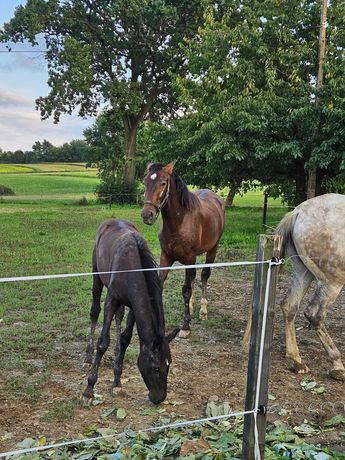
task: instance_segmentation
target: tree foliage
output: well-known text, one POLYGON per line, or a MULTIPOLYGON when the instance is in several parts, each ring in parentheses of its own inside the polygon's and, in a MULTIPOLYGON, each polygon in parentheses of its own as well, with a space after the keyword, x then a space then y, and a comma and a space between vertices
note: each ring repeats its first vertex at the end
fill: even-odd
POLYGON ((222 186, 226 183, 233 185, 246 181, 259 180, 270 187, 272 192, 288 195, 292 202, 305 200, 307 170, 316 165, 319 170, 319 189, 323 178, 332 177, 345 167, 344 119, 345 101, 344 30, 342 25, 345 9, 344 2, 334 1, 329 8, 329 22, 324 84, 318 93, 315 86, 318 58, 318 40, 321 2, 310 0, 292 0, 288 2, 272 0, 260 1, 225 0, 209 8, 198 37, 190 41, 188 54, 189 72, 185 78, 176 78, 176 85, 180 88, 181 100, 189 109, 189 115, 172 125, 158 130, 158 137, 173 136, 176 140, 165 144, 165 150, 174 150, 194 183, 222 186))
POLYGON ((35 142, 30 151, 26 151, 18 150, 14 152, 8 151, 4 152, 0 151, 0 163, 23 164, 54 162, 65 162, 69 163, 76 162, 88 162, 91 156, 91 149, 84 140, 74 140, 59 147, 55 146, 47 140, 43 140, 42 142, 38 141, 35 142))
POLYGON ((183 76, 185 60, 183 43, 194 35, 202 17, 202 0, 100 0, 96 2, 89 0, 28 0, 25 6, 17 7, 15 15, 0 34, 0 41, 9 43, 28 40, 33 46, 37 45, 39 35, 45 39, 50 92, 36 101, 43 119, 52 116, 57 123, 61 115, 76 110, 81 116, 97 114, 99 106, 119 113, 124 133, 124 150, 126 161, 124 176, 125 181, 132 183, 134 179, 137 130, 141 121, 150 116, 166 115, 176 108, 176 102, 172 89, 172 75, 177 73, 183 76))

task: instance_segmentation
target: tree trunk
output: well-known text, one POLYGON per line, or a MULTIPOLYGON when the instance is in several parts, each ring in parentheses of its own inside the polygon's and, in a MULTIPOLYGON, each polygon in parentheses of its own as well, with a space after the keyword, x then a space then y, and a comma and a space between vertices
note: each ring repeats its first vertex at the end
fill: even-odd
POLYGON ((228 194, 225 201, 225 207, 231 207, 233 205, 233 201, 236 193, 238 189, 238 187, 231 187, 229 190, 228 194))
POLYGON ((317 169, 315 166, 308 171, 307 191, 307 200, 316 196, 317 180, 317 169))
POLYGON ((296 196, 296 202, 295 204, 296 206, 301 203, 307 199, 307 192, 306 175, 304 171, 303 167, 301 167, 301 171, 297 174, 295 178, 296 196))
POLYGON ((137 140, 138 122, 137 117, 130 115, 125 115, 124 118, 125 145, 125 160, 124 177, 123 177, 125 185, 134 185, 135 181, 135 161, 137 140))
POLYGON ((322 183, 324 178, 326 174, 326 171, 324 170, 318 169, 317 173, 316 188, 316 196, 318 196, 322 194, 323 192, 322 187, 322 183))

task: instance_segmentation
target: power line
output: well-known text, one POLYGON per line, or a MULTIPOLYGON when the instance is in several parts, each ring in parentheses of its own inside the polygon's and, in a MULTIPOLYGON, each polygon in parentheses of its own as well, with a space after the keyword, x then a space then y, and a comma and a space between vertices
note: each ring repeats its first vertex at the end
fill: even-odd
POLYGON ((45 50, 0 50, 0 53, 46 53, 49 51, 45 50))

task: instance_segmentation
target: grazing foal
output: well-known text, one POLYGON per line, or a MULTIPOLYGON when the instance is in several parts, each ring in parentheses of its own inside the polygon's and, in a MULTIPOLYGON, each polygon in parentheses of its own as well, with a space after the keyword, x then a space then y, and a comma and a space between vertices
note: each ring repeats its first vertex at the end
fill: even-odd
POLYGON ((149 391, 149 399, 156 405, 166 398, 168 373, 171 362, 169 343, 176 335, 180 329, 175 330, 169 336, 165 336, 165 327, 162 300, 162 292, 161 283, 156 270, 148 271, 130 271, 157 267, 144 239, 140 235, 133 224, 124 220, 110 220, 102 223, 97 232, 93 253, 92 264, 94 272, 119 272, 95 274, 93 278, 93 301, 90 313, 91 323, 91 334, 86 356, 85 363, 91 363, 94 349, 94 334, 101 307, 100 302, 101 294, 104 284, 107 288, 107 292, 104 309, 104 319, 102 331, 98 340, 96 356, 88 376, 88 384, 83 395, 86 401, 92 400, 94 394, 93 389, 98 377, 98 370, 103 355, 109 346, 110 338, 110 328, 112 320, 115 315, 117 327, 116 353, 114 367, 114 379, 112 390, 121 387, 121 378, 124 355, 132 336, 134 322, 136 324, 140 345, 140 351, 138 359, 138 367, 149 391), (124 306, 129 307, 126 327, 119 337, 121 329, 121 322, 124 312, 124 306))
MULTIPOLYGON (((214 263, 219 241, 224 229, 224 202, 213 191, 205 189, 190 192, 183 180, 173 172, 174 162, 165 166, 161 164, 149 164, 144 178, 145 192, 145 200, 141 215, 145 224, 152 225, 161 211, 163 224, 159 234, 161 248, 160 267, 170 266, 176 261, 186 265, 195 264, 197 256, 206 252, 206 263, 214 263)), ((183 321, 181 326, 180 337, 187 337, 190 333, 190 324, 193 307, 193 286, 196 274, 196 269, 185 269, 185 280, 182 291, 185 305, 183 321)), ((201 273, 202 293, 200 319, 207 319, 207 281, 211 272, 211 268, 203 268, 201 273)), ((160 273, 164 283, 168 273, 168 269, 160 273)))

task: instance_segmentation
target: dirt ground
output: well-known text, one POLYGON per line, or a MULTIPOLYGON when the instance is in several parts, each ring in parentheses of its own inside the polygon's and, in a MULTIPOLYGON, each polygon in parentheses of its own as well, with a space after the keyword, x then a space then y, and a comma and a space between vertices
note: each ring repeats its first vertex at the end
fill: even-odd
MULTIPOLYGON (((84 344, 76 342, 67 349, 63 343, 56 343, 54 350, 47 350, 45 355, 35 356, 32 361, 39 374, 48 369, 50 376, 37 398, 30 399, 11 396, 0 380, 0 453, 12 449, 16 443, 28 437, 37 438, 44 435, 49 442, 80 437, 91 426, 121 430, 127 425, 136 430, 150 427, 160 417, 174 421, 204 417, 207 402, 211 396, 217 396, 220 403, 228 400, 233 411, 243 411, 245 394, 247 369, 247 355, 240 349, 253 285, 252 271, 237 271, 235 275, 213 274, 210 280, 209 296, 210 302, 210 321, 218 321, 216 327, 207 328, 207 322, 194 321, 190 339, 175 340, 171 345, 173 361, 170 372, 167 401, 156 408, 147 400, 147 390, 141 378, 134 359, 125 364, 123 376, 123 392, 115 397, 109 395, 109 388, 112 380, 111 347, 107 353, 95 390, 101 396, 100 403, 87 408, 77 403, 86 383, 86 375, 82 367, 84 344), (119 407, 126 409, 127 417, 120 422, 110 410, 119 407), (63 409, 67 403, 75 401, 72 415, 63 409), (46 414, 58 414, 59 405, 63 413, 50 417, 46 414)), ((279 301, 287 286, 288 273, 280 276, 278 288, 274 339, 271 361, 270 394, 268 422, 281 421, 292 427, 301 424, 306 420, 321 424, 335 415, 345 416, 345 383, 332 380, 327 374, 329 363, 325 353, 314 331, 309 329, 301 310, 297 323, 297 334, 301 353, 311 370, 309 377, 325 388, 325 393, 317 395, 303 389, 301 383, 305 376, 295 374, 290 370, 291 364, 285 357, 284 334, 279 301)), ((344 339, 345 294, 343 290, 328 318, 328 329, 345 359, 344 339)), ((340 434, 344 427, 335 430, 326 431, 311 441, 343 451, 345 447, 345 438, 340 434)))

